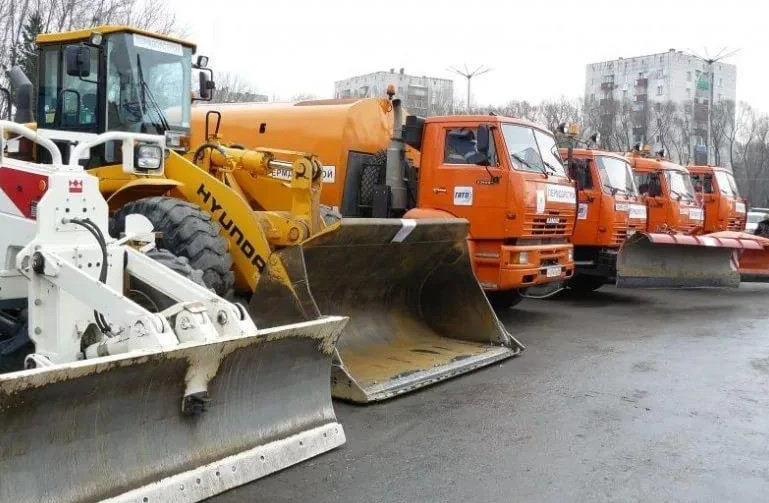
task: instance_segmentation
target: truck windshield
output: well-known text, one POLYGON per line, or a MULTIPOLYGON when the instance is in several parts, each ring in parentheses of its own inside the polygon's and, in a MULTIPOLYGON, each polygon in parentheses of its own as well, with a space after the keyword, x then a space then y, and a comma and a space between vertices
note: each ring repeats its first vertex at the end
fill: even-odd
POLYGON ((663 171, 670 192, 674 196, 693 201, 695 200, 694 191, 689 174, 678 170, 673 170, 667 169, 663 171))
POLYGON ((527 126, 508 124, 502 124, 502 130, 505 142, 512 164, 516 170, 545 173, 549 175, 566 176, 562 161, 558 153, 557 145, 553 136, 533 128, 527 126))
POLYGON ((738 197, 739 195, 738 189, 736 183, 732 174, 722 171, 715 171, 717 182, 720 193, 732 197, 738 197))
POLYGON ((629 163, 623 160, 607 156, 596 156, 603 189, 613 195, 619 192, 629 196, 634 196, 638 195, 629 163))
POLYGON ((107 129, 134 132, 161 134, 167 129, 186 130, 190 128, 191 76, 191 48, 173 42, 132 33, 121 33, 108 37, 107 50, 107 129))

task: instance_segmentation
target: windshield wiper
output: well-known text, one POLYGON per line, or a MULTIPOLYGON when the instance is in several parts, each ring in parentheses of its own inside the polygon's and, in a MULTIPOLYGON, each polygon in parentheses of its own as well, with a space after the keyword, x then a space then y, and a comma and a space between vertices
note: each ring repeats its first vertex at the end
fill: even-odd
POLYGON ((509 154, 515 159, 526 166, 534 170, 537 170, 543 173, 546 178, 550 177, 544 165, 540 166, 536 166, 514 153, 509 154))
POLYGON ((170 126, 161 108, 157 102, 149 86, 144 79, 143 71, 140 54, 137 54, 138 75, 142 93, 141 94, 142 109, 147 110, 147 98, 149 98, 149 103, 160 120, 160 125, 152 121, 153 125, 160 134, 170 130, 170 126))
POLYGON ((542 161, 543 165, 550 169, 552 172, 552 174, 557 174, 558 172, 555 167, 543 159, 542 161))

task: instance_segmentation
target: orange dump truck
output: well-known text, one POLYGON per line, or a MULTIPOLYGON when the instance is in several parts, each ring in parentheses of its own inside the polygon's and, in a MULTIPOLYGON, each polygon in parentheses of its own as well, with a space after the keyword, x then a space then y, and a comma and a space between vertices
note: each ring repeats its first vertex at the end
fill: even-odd
POLYGON ((704 206, 704 218, 703 232, 708 233, 723 231, 732 231, 741 232, 745 230, 747 212, 745 200, 739 195, 739 191, 731 171, 723 167, 704 165, 691 165, 687 167, 691 175, 694 189, 704 206))
POLYGON ((618 276, 622 278, 622 286, 649 287, 738 287, 740 280, 740 273, 737 267, 737 257, 748 250, 761 249, 757 241, 746 234, 732 232, 705 234, 705 210, 695 191, 690 174, 687 169, 660 156, 650 156, 635 150, 626 156, 631 165, 638 189, 647 206, 647 232, 635 236, 627 241, 618 260, 618 276))
POLYGON ((322 203, 337 208, 343 217, 430 218, 459 217, 470 222, 469 244, 475 275, 496 306, 516 303, 521 288, 568 280, 574 272, 573 249, 569 241, 576 215, 576 192, 562 165, 553 135, 541 126, 513 118, 485 115, 422 118, 410 115, 404 122, 398 98, 325 100, 285 104, 230 104, 193 107, 192 145, 200 145, 209 140, 208 112, 221 114, 220 132, 224 138, 250 148, 265 147, 313 152, 324 164, 322 203))
POLYGON ((622 155, 588 148, 562 148, 559 153, 566 159, 570 177, 575 181, 578 192, 578 208, 577 219, 572 239, 574 249, 576 272, 568 286, 573 290, 592 291, 606 283, 615 281, 618 252, 628 237, 639 231, 646 231, 646 206, 640 199, 629 163, 622 155))

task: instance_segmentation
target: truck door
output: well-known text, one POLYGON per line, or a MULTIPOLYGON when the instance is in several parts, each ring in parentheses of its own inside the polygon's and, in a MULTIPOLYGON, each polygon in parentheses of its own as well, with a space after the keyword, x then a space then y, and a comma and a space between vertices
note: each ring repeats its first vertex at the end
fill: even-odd
POLYGON ((468 219, 471 225, 471 234, 476 237, 493 237, 502 235, 508 184, 508 173, 501 165, 498 154, 499 136, 499 128, 490 127, 489 150, 488 161, 484 163, 477 163, 476 137, 478 125, 461 126, 453 124, 440 126, 436 124, 436 128, 426 140, 434 142, 425 149, 420 168, 421 183, 420 206, 444 210, 456 216, 468 219))
POLYGON ((578 207, 576 224, 572 242, 576 245, 592 245, 596 239, 600 211, 601 197, 599 185, 592 180, 599 180, 596 166, 594 161, 590 159, 583 159, 573 158, 569 167, 569 177, 576 182, 578 197, 578 207))
POLYGON ((714 231, 718 230, 719 208, 719 198, 714 190, 713 175, 709 173, 691 174, 692 183, 696 193, 699 197, 704 207, 705 215, 705 229, 714 231))
POLYGON ((647 206, 647 231, 652 232, 656 232, 665 224, 673 226, 674 222, 669 222, 668 210, 670 209, 663 195, 661 180, 659 174, 655 172, 635 172, 634 177, 640 193, 647 206))

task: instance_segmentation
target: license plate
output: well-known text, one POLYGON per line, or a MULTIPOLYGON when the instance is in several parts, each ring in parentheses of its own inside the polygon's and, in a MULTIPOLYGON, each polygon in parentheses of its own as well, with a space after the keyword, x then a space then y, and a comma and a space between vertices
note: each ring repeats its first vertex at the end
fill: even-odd
POLYGON ((550 266, 546 268, 546 277, 551 278, 555 277, 559 277, 561 274, 561 267, 559 266, 550 266))
POLYGON ((702 209, 698 208, 691 208, 689 212, 690 219, 695 220, 703 220, 704 218, 704 213, 702 209))

